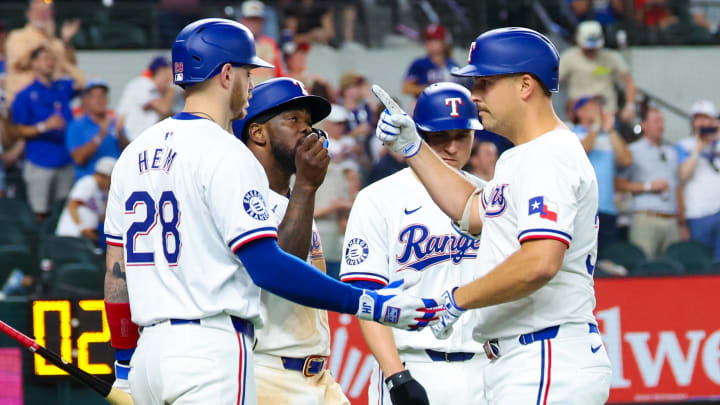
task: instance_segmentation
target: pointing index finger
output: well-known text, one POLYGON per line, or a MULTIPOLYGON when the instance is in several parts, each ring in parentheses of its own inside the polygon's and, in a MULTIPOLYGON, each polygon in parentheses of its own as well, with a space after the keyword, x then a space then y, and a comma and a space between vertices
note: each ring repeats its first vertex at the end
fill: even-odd
POLYGON ((376 97, 388 110, 392 114, 406 114, 402 109, 383 88, 375 84, 370 88, 376 97))

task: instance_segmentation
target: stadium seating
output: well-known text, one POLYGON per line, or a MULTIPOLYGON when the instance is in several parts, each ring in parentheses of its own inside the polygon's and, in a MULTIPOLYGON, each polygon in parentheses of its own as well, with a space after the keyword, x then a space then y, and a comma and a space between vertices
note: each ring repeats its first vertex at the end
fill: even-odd
POLYGON ((41 225, 40 234, 43 235, 54 235, 56 230, 57 225, 60 216, 66 204, 66 200, 63 199, 52 203, 50 208, 50 212, 48 216, 41 225))
POLYGON ((602 253, 597 260, 609 260, 615 263, 623 266, 627 269, 632 272, 632 269, 644 262, 646 259, 644 252, 638 247, 631 243, 623 241, 616 241, 603 249, 602 253))
POLYGON ((17 223, 25 234, 29 236, 33 235, 37 233, 38 227, 37 223, 30 207, 26 201, 13 198, 0 198, 0 219, 12 220, 12 221, 17 223))
POLYGON ((137 25, 126 23, 115 22, 111 24, 93 25, 89 29, 90 38, 94 48, 103 49, 128 48, 146 48, 149 44, 148 36, 142 28, 137 25))
POLYGON ((48 295, 51 297, 74 298, 102 297, 103 293, 104 273, 98 269, 95 265, 87 263, 68 263, 60 266, 54 271, 53 278, 48 295))
POLYGON ((720 260, 716 260, 709 263, 708 263, 704 270, 705 275, 706 274, 715 274, 720 275, 720 260))
POLYGON ((700 274, 704 273, 706 268, 713 260, 713 254, 710 248, 698 242, 690 241, 685 242, 677 242, 668 247, 665 253, 665 256, 675 260, 682 264, 688 274, 700 274))
POLYGON ((630 276, 681 276, 685 274, 683 266, 680 262, 668 257, 663 257, 646 261, 634 267, 630 272, 630 276))
POLYGON ((30 245, 28 238, 23 229, 22 223, 18 220, 5 218, 0 218, 0 245, 11 244, 25 245, 28 246, 30 245))
POLYGON ((80 238, 51 236, 43 235, 39 243, 38 254, 41 267, 54 271, 66 264, 73 264, 78 263, 92 265, 97 270, 101 269, 102 256, 94 253, 92 244, 90 241, 80 238))
POLYGON ((16 269, 20 270, 27 275, 33 275, 37 273, 37 265, 30 250, 26 245, 10 244, 4 244, 0 243, 0 287, 4 284, 11 272, 16 269))

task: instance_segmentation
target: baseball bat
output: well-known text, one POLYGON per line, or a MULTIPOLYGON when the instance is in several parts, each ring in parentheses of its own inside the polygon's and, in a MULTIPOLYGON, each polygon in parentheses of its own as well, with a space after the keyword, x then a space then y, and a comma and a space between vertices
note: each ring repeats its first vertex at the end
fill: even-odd
POLYGON ((25 335, 10 326, 4 322, 0 320, 0 331, 19 343, 30 352, 38 354, 91 388, 104 397, 110 404, 117 405, 133 405, 134 403, 130 395, 113 387, 106 382, 68 363, 57 354, 47 349, 25 335))

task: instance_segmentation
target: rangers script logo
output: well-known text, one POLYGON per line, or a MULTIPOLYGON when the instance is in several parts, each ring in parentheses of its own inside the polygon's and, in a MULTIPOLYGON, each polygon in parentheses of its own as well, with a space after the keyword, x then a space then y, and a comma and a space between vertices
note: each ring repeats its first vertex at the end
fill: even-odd
POLYGON ((500 185, 496 185, 489 194, 487 201, 485 198, 486 194, 484 192, 481 200, 486 211, 485 216, 487 218, 498 217, 504 213, 506 209, 506 200, 504 194, 505 190, 508 188, 509 184, 504 184, 500 185))

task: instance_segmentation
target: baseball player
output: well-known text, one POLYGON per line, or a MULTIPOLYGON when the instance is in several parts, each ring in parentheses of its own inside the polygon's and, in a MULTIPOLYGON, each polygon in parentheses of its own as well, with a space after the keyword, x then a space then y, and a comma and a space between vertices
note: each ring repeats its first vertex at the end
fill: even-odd
MULTIPOLYGON (((302 83, 290 78, 275 78, 254 87, 252 101, 245 119, 232 122, 234 133, 245 143, 264 168, 269 181, 268 205, 271 217, 278 223, 278 245, 285 251, 305 261, 325 273, 325 263, 319 234, 313 222, 315 192, 322 183, 330 160, 326 150, 310 142, 300 143, 301 139, 316 131, 310 127, 330 114, 330 103, 322 97, 309 95, 302 83), (291 192, 290 179, 294 173, 295 181, 291 192)), ((254 349, 255 373, 259 405, 270 405, 287 403, 300 405, 349 404, 341 388, 326 369, 327 359, 330 354, 330 333, 326 311, 307 308, 262 290, 260 310, 266 325, 257 332, 257 342, 254 349)))
MULTIPOLYGON (((450 285, 464 284, 473 280, 473 268, 478 260, 479 240, 460 233, 432 199, 412 170, 406 168, 367 187, 358 194, 351 211, 345 235, 345 248, 341 268, 341 280, 365 288, 380 288, 410 272, 418 272, 423 278, 411 291, 415 294, 438 296, 450 285)), ((483 367, 489 362, 480 344, 472 339, 472 326, 458 327, 448 341, 439 340, 428 330, 420 332, 392 331, 386 327, 362 321, 360 326, 366 341, 379 364, 372 374, 368 397, 368 404, 482 404, 483 367)), ((441 82, 427 86, 418 97, 413 116, 417 128, 423 140, 456 172, 468 162, 472 149, 474 130, 482 129, 476 108, 467 89, 456 83, 441 82)), ((469 317, 459 322, 465 324, 469 317)))
POLYGON ((468 315, 474 324, 473 337, 484 344, 485 352, 492 360, 483 373, 486 400, 491 404, 604 404, 608 397, 611 369, 593 314, 594 305, 593 272, 596 259, 598 194, 597 183, 593 169, 577 137, 558 118, 553 111, 550 94, 558 91, 558 53, 550 41, 535 31, 523 28, 504 28, 489 31, 479 36, 471 46, 468 65, 453 73, 474 78, 472 94, 485 128, 509 138, 516 146, 503 154, 497 162, 494 178, 481 191, 456 172, 447 167, 422 141, 412 120, 387 101, 394 113, 384 113, 377 131, 377 136, 394 150, 403 153, 439 207, 472 235, 482 230, 475 281, 460 287, 451 287, 442 296, 449 310, 432 331, 444 338, 463 310, 477 308, 468 315))
MULTIPOLYGON (((265 171, 245 145, 231 134, 231 121, 245 117, 252 85, 250 70, 259 66, 272 66, 256 56, 252 35, 245 26, 225 19, 203 19, 186 26, 178 35, 172 49, 174 83, 185 88, 185 110, 152 126, 123 151, 112 173, 105 226, 108 245, 106 287, 107 312, 113 341, 123 349, 132 344, 129 330, 138 325, 143 329, 130 363, 129 380, 135 402, 143 404, 183 404, 212 402, 217 405, 257 403, 252 353, 255 327, 263 325, 260 310, 260 288, 304 305, 337 311, 403 328, 421 329, 442 313, 435 301, 397 294, 407 284, 403 281, 383 290, 362 290, 334 280, 277 247, 277 230, 266 205, 269 187, 265 171), (130 303, 121 300, 126 293, 130 303)), ((301 141, 312 154, 322 149, 322 143, 314 133, 301 141)))

